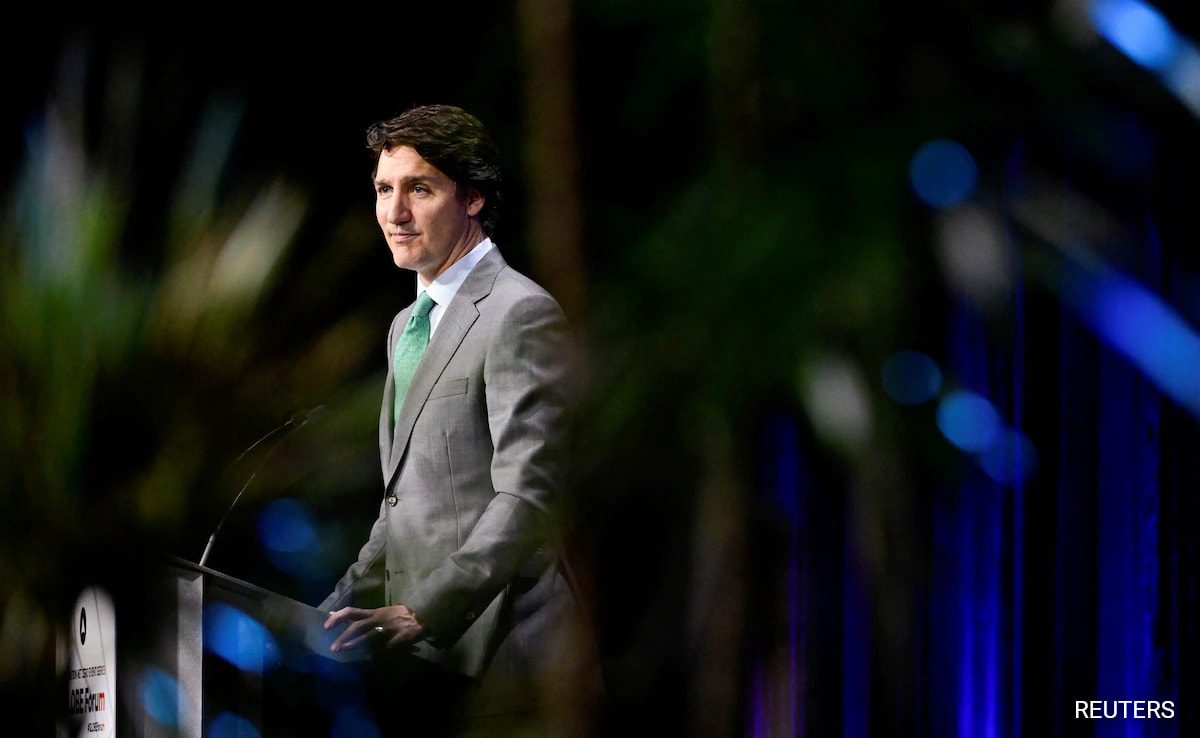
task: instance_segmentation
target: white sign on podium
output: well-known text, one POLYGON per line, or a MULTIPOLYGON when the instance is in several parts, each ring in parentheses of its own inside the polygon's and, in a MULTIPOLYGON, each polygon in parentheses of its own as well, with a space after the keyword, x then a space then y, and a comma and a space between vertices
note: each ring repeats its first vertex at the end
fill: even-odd
MULTIPOLYGON (((115 612, 111 598, 102 589, 90 587, 82 591, 75 604, 70 629, 59 644, 60 656, 59 662, 66 671, 68 713, 72 723, 79 726, 77 736, 81 738, 109 738, 116 735, 116 647, 115 612)), ((69 738, 65 728, 60 728, 60 738, 69 738)))

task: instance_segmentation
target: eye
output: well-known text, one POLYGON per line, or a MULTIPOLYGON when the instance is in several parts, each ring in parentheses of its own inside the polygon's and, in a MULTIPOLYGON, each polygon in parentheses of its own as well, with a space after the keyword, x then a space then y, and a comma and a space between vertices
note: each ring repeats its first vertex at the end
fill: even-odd
POLYGON ((431 191, 429 189, 426 185, 418 184, 413 187, 413 192, 421 194, 427 194, 431 191))
POLYGON ((381 195, 390 192, 390 187, 387 185, 380 185, 376 187, 377 193, 381 195))

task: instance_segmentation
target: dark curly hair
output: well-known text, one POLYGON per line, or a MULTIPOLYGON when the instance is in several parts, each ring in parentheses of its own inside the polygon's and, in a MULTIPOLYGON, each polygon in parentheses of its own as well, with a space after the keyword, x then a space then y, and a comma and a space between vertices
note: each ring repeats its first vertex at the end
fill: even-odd
POLYGON ((498 150, 484 126, 476 117, 457 107, 446 105, 424 105, 410 108, 397 116, 371 125, 367 131, 367 147, 374 152, 376 170, 381 153, 397 146, 410 146, 423 158, 454 181, 460 195, 473 188, 485 198, 479 217, 483 230, 491 237, 499 214, 501 179, 498 150))

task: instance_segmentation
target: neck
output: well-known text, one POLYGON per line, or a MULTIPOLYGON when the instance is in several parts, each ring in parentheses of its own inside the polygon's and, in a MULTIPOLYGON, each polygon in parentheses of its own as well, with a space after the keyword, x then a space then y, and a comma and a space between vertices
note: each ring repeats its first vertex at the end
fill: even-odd
POLYGON ((454 246, 450 251, 445 261, 431 273, 418 272, 420 277, 427 286, 477 245, 484 240, 485 235, 480 224, 476 220, 471 220, 461 236, 457 240, 454 246))

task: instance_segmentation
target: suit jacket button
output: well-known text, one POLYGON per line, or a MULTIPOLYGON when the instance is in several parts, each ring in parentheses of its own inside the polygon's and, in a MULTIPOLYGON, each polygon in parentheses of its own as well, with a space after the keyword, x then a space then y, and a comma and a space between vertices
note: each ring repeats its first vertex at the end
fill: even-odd
POLYGON ((466 620, 470 621, 475 619, 476 615, 475 615, 474 611, 468 611, 465 616, 466 620))
POLYGON ((398 498, 394 495, 389 495, 386 499, 388 505, 394 507, 398 504, 398 498))

